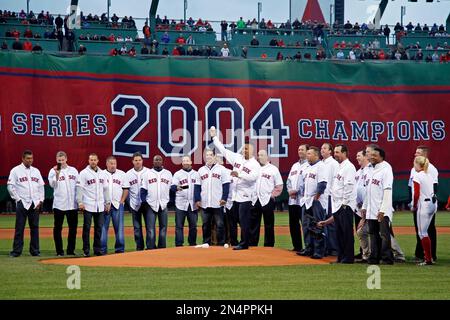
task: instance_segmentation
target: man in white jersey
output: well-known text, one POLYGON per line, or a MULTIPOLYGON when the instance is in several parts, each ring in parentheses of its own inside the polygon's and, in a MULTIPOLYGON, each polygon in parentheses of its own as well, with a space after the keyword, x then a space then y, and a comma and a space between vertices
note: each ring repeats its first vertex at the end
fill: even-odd
POLYGON ((67 255, 75 255, 76 238, 78 222, 78 208, 76 200, 76 184, 79 174, 77 169, 67 164, 67 154, 63 151, 59 151, 56 155, 57 164, 50 170, 48 176, 49 184, 54 190, 53 208, 54 216, 54 223, 53 234, 57 256, 64 256, 62 234, 61 236, 64 219, 64 217, 67 217, 67 223, 69 227, 67 249, 66 251, 67 255))
POLYGON ((108 235, 110 220, 112 220, 115 236, 115 253, 123 253, 125 250, 124 225, 124 204, 129 192, 129 183, 125 172, 117 168, 117 159, 113 156, 109 156, 106 160, 106 170, 103 171, 108 180, 108 190, 111 203, 110 211, 105 211, 104 216, 104 224, 103 224, 101 240, 102 254, 107 254, 108 249, 107 247, 108 235))
POLYGON ((250 238, 250 223, 252 200, 252 195, 256 187, 256 181, 259 176, 260 169, 260 165, 253 156, 254 148, 248 141, 245 143, 241 154, 227 150, 220 141, 215 128, 211 126, 210 131, 210 135, 213 141, 214 145, 225 158, 234 168, 230 174, 233 178, 233 210, 238 213, 239 221, 241 229, 241 241, 237 246, 232 249, 237 250, 243 250, 248 249, 250 238))
MULTIPOLYGON (((132 215, 134 233, 134 237, 136 245, 136 250, 139 251, 144 250, 144 241, 142 229, 142 218, 145 217, 147 209, 142 203, 140 192, 141 192, 142 178, 146 173, 148 169, 143 164, 143 158, 140 152, 134 153, 132 158, 133 168, 127 171, 127 177, 129 188, 129 192, 127 201, 132 215)), ((147 238, 145 242, 150 243, 149 234, 149 225, 146 220, 147 238)))
POLYGON ((385 160, 385 151, 379 147, 375 147, 371 153, 370 157, 370 161, 373 166, 373 171, 370 177, 370 181, 367 187, 366 197, 363 204, 361 213, 363 219, 367 219, 369 225, 370 245, 370 254, 368 264, 380 264, 380 259, 383 264, 394 264, 394 258, 391 246, 391 238, 390 225, 392 221, 393 212, 392 203, 392 196, 393 176, 392 167, 385 160))
POLYGON ((183 246, 184 240, 183 232, 185 220, 187 218, 189 227, 188 242, 190 246, 196 246, 197 232, 198 210, 201 206, 201 184, 200 177, 197 171, 192 168, 192 162, 190 156, 182 156, 182 168, 173 175, 171 190, 175 195, 176 216, 175 217, 176 230, 175 235, 175 246, 183 246))
POLYGON ((33 153, 29 150, 25 150, 22 154, 22 163, 12 169, 8 178, 7 189, 11 197, 16 203, 16 213, 15 232, 13 245, 13 249, 10 253, 10 257, 18 257, 22 254, 24 242, 24 230, 27 218, 30 230, 30 246, 29 251, 32 256, 40 256, 39 241, 39 215, 38 211, 42 206, 44 199, 44 182, 39 170, 32 166, 33 160, 33 153))
MULTIPOLYGON (((230 175, 232 170, 226 167, 224 167, 227 174, 230 180, 229 191, 225 206, 222 208, 224 212, 224 225, 225 243, 235 246, 238 244, 237 237, 237 227, 238 219, 237 215, 232 215, 234 214, 233 207, 233 193, 232 191, 234 187, 233 184, 233 180, 230 175)), ((224 165, 223 159, 223 155, 217 155, 216 153, 216 158, 217 164, 224 165)))
POLYGON ((367 263, 370 253, 368 233, 368 223, 361 218, 361 213, 362 205, 364 201, 366 194, 366 187, 368 183, 369 175, 372 169, 369 165, 369 160, 365 150, 362 150, 357 153, 356 159, 360 167, 356 174, 355 181, 356 195, 356 199, 357 207, 355 211, 355 230, 359 240, 360 244, 360 252, 355 255, 355 262, 363 263, 367 263))
POLYGON ((354 261, 354 247, 353 224, 353 217, 356 206, 356 193, 355 184, 356 170, 354 166, 348 159, 348 148, 342 144, 338 144, 334 149, 334 156, 339 164, 339 168, 334 177, 333 186, 331 190, 331 206, 332 216, 325 221, 319 222, 319 226, 323 226, 334 222, 336 229, 337 251, 338 254, 336 263, 352 264, 354 261))
MULTIPOLYGON (((339 169, 339 164, 333 157, 333 146, 329 143, 324 143, 321 147, 321 152, 322 160, 324 164, 324 169, 326 170, 327 180, 327 187, 324 193, 324 199, 326 200, 325 209, 327 213, 327 218, 332 217, 331 198, 331 190, 333 186, 334 177, 339 169)), ((326 230, 327 237, 326 244, 326 254, 328 255, 337 256, 337 240, 336 231, 334 223, 332 223, 327 225, 326 230)))
POLYGON ((157 154, 153 159, 153 168, 147 170, 142 179, 141 194, 141 199, 146 208, 145 217, 147 229, 146 245, 147 249, 166 248, 167 244, 168 208, 168 204, 170 200, 170 188, 172 184, 172 173, 163 167, 163 157, 157 154), (156 245, 156 219, 158 219, 159 226, 158 245, 156 245))
MULTIPOLYGON (((390 237, 392 252, 393 250, 394 261, 399 263, 403 263, 406 261, 405 256, 399 244, 394 235, 393 228, 393 223, 392 218, 389 225, 391 237, 390 235, 390 237)), ((370 144, 366 146, 366 153, 369 159, 371 159, 371 154, 375 148, 379 147, 378 145, 374 144, 370 144)), ((371 162, 368 167, 368 171, 369 175, 372 175, 374 167, 374 166, 371 162)))
POLYGON ((256 183, 256 189, 254 192, 252 199, 252 203, 253 207, 251 211, 250 230, 251 234, 250 243, 251 246, 258 246, 260 234, 261 223, 261 219, 264 218, 264 247, 273 247, 275 243, 274 225, 275 221, 274 213, 275 205, 275 198, 280 195, 283 189, 283 181, 278 168, 270 163, 268 154, 266 150, 260 150, 258 153, 258 161, 261 166, 260 173, 256 183))
POLYGON ((94 218, 94 239, 93 246, 94 254, 98 256, 102 256, 101 245, 101 236, 104 220, 104 212, 110 210, 110 196, 108 190, 108 181, 107 177, 104 173, 98 166, 98 157, 95 153, 91 153, 88 158, 89 164, 85 169, 80 172, 77 182, 77 196, 78 208, 84 212, 83 228, 83 232, 82 236, 83 240, 83 254, 86 258, 90 256, 90 233, 92 218, 94 218))
POLYGON ((326 214, 325 207, 328 201, 324 198, 324 193, 327 183, 327 172, 324 167, 324 163, 319 159, 319 148, 311 145, 307 152, 307 159, 310 165, 306 168, 304 186, 304 203, 305 209, 302 224, 305 240, 305 249, 297 254, 303 256, 309 256, 314 259, 322 259, 325 254, 326 244, 326 235, 322 227, 317 227, 318 222, 325 220, 326 214))
POLYGON ((225 245, 224 220, 224 216, 223 207, 226 205, 229 194, 229 190, 231 177, 230 177, 227 169, 223 166, 216 163, 216 159, 214 151, 208 148, 205 152, 205 165, 198 170, 201 181, 201 197, 202 219, 203 243, 212 244, 211 232, 212 228, 212 220, 215 221, 217 244, 221 246, 225 245))
MULTIPOLYGON (((427 232, 431 242, 432 257, 435 262, 437 259, 436 253, 437 243, 437 237, 435 223, 435 214, 430 223, 429 228, 427 232)), ((418 233, 417 220, 417 212, 413 210, 413 216, 416 233, 416 243, 415 254, 416 260, 420 261, 424 260, 424 251, 422 247, 422 243, 418 233)), ((433 190, 435 195, 437 194, 438 182, 438 171, 434 165, 429 161, 428 169, 428 173, 433 179, 433 190)), ((429 159, 430 150, 427 146, 421 145, 416 148, 415 157, 422 156, 429 159)), ((413 190, 413 181, 414 177, 417 173, 413 166, 411 172, 408 184, 411 195, 411 199, 415 198, 414 197, 413 190)))
POLYGON ((309 144, 301 144, 298 148, 298 152, 299 160, 292 165, 286 182, 289 198, 288 202, 289 220, 289 224, 291 239, 293 247, 292 251, 301 252, 303 248, 302 243, 302 235, 300 226, 302 222, 302 212, 304 203, 301 203, 304 193, 304 173, 309 164, 306 158, 306 153, 309 148, 309 144))

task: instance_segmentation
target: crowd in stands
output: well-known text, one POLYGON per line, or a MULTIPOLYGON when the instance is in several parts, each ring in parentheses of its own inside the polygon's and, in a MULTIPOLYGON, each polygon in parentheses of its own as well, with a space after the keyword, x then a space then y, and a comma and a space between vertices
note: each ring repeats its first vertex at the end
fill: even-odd
POLYGON ((35 12, 31 11, 27 14, 23 9, 18 13, 10 11, 4 10, 0 10, 0 23, 7 23, 9 19, 17 19, 21 24, 40 25, 53 25, 54 21, 54 17, 48 12, 41 11, 36 17, 35 12))
POLYGON ((207 20, 203 21, 200 17, 196 22, 191 16, 186 22, 182 19, 177 22, 175 19, 169 20, 166 15, 162 20, 160 16, 161 15, 157 15, 155 20, 156 26, 157 31, 170 30, 181 31, 185 30, 186 31, 212 32, 214 31, 211 25, 207 20))
POLYGON ((121 19, 114 13, 108 20, 107 13, 103 13, 100 17, 97 15, 88 14, 87 16, 80 12, 81 25, 85 28, 93 27, 97 24, 102 24, 107 27, 116 28, 136 29, 136 25, 135 21, 132 16, 125 16, 121 19))

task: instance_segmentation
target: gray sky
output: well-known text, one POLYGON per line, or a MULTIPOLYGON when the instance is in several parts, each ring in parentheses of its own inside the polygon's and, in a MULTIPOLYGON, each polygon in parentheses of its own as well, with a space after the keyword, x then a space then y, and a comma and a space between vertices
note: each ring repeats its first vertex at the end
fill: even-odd
MULTIPOLYGON (((211 20, 236 20, 241 16, 245 19, 257 18, 257 2, 263 2, 261 17, 277 22, 287 21, 289 14, 289 0, 188 0, 187 17, 200 18, 211 20)), ((444 24, 450 11, 450 0, 436 0, 431 3, 426 3, 426 0, 418 0, 417 4, 405 0, 390 1, 382 20, 382 24, 394 24, 400 20, 400 7, 403 5, 407 7, 404 19, 405 25, 408 21, 431 24, 435 22, 439 24, 444 24)), ((364 22, 373 17, 380 0, 345 0, 345 20, 364 22)), ((136 17, 147 17, 151 0, 112 0, 111 13, 115 13, 120 16, 129 15, 136 17)), ((37 13, 42 9, 48 10, 53 13, 65 13, 71 0, 30 0, 30 9, 37 13)), ((166 15, 170 18, 183 18, 183 0, 160 0, 158 12, 161 16, 166 15)), ((79 5, 85 14, 92 12, 99 15, 106 11, 107 0, 79 0, 79 5)), ((0 8, 17 11, 21 9, 26 9, 26 0, 0 0, 0 8)), ((306 0, 291 0, 293 14, 293 18, 299 17, 306 3, 306 0)), ((320 0, 325 19, 330 20, 330 4, 333 0, 320 0)), ((138 27, 144 24, 138 22, 138 27)))

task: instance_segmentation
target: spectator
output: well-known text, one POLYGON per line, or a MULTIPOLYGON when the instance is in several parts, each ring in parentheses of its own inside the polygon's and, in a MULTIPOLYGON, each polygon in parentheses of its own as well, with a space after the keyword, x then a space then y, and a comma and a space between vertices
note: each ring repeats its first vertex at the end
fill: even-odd
POLYGON ((136 51, 134 46, 132 46, 128 53, 129 56, 135 57, 136 55, 136 51))
POLYGON ((281 52, 278 52, 276 58, 277 61, 282 61, 283 60, 283 56, 281 52))
POLYGON ((180 54, 180 53, 177 47, 174 47, 172 51, 172 55, 175 56, 179 56, 180 54))
POLYGON ((352 28, 353 27, 351 23, 348 21, 346 21, 348 22, 344 24, 344 30, 347 32, 349 32, 352 28))
POLYGON ((110 36, 106 39, 111 42, 115 42, 116 40, 114 34, 110 34, 110 36))
POLYGON ((227 33, 228 23, 224 20, 222 20, 221 25, 221 41, 227 41, 228 39, 227 33))
POLYGON ((150 38, 151 34, 150 27, 149 27, 147 22, 145 22, 142 32, 143 32, 145 38, 150 38))
POLYGON ((137 28, 136 27, 135 21, 134 20, 132 16, 130 16, 129 19, 128 24, 128 28, 133 29, 137 28))
POLYGON ((175 29, 177 31, 181 31, 185 29, 185 24, 183 20, 180 20, 180 22, 176 24, 175 29))
POLYGON ((345 57, 344 53, 340 48, 337 54, 336 53, 336 58, 339 59, 345 59, 345 57))
POLYGON ((11 36, 15 38, 19 38, 20 37, 20 33, 17 29, 13 29, 12 33, 11 31, 11 36))
POLYGON ((373 32, 375 28, 375 26, 372 21, 371 19, 367 25, 367 28, 369 32, 373 32))
POLYGON ((414 60, 421 61, 423 60, 423 54, 422 49, 419 49, 415 56, 414 60))
POLYGON ((168 33, 169 32, 165 32, 161 38, 161 42, 166 44, 170 42, 170 37, 168 33))
POLYGON ((343 40, 340 44, 339 48, 344 49, 346 48, 346 42, 343 40))
POLYGON ((398 21, 394 27, 394 30, 395 32, 404 31, 403 25, 402 27, 398 21))
POLYGON ((125 44, 124 43, 120 49, 120 55, 126 55, 128 51, 128 50, 125 44))
POLYGON ((293 58, 296 60, 301 60, 302 58, 301 52, 299 50, 294 56, 293 58))
POLYGON ((394 55, 394 56, 396 60, 400 60, 402 55, 397 49, 394 55))
POLYGON ((248 50, 247 47, 244 46, 242 49, 241 56, 243 59, 247 59, 248 50))
POLYGON ((388 45, 389 43, 389 39, 391 31, 387 24, 386 24, 383 30, 383 33, 386 38, 387 42, 388 45))
POLYGON ((267 54, 266 53, 262 53, 261 56, 262 59, 267 59, 267 54))
POLYGON ((311 60, 311 54, 308 52, 304 54, 304 58, 308 60, 311 60))
POLYGON ((269 42, 270 47, 271 46, 277 46, 278 44, 277 40, 274 38, 269 42))
POLYGON ((245 29, 246 25, 245 22, 244 22, 242 17, 240 17, 239 21, 237 23, 237 29, 238 29, 241 34, 242 32, 242 30, 245 29))
POLYGON ((431 56, 432 55, 428 54, 425 59, 426 62, 432 62, 433 61, 431 56))
POLYGON ((68 29, 68 31, 66 33, 66 39, 68 43, 67 46, 67 51, 71 52, 75 50, 74 49, 75 33, 72 30, 68 29))
POLYGON ((116 39, 117 42, 123 42, 124 40, 124 38, 120 35, 118 35, 116 39))
POLYGON ((23 44, 23 50, 28 51, 32 51, 33 46, 32 45, 32 44, 27 38, 23 44))
POLYGON ((434 62, 438 62, 439 60, 439 56, 437 52, 438 51, 434 51, 433 55, 432 56, 432 61, 434 62))
POLYGON ((118 25, 119 17, 114 13, 112 17, 111 16, 111 21, 113 26, 117 26, 118 25))
POLYGON ((222 50, 221 48, 221 56, 224 57, 229 57, 230 51, 226 43, 223 46, 222 50))
POLYGON ((162 55, 167 55, 165 56, 169 55, 169 51, 168 51, 167 47, 164 47, 163 52, 162 50, 162 55))
POLYGON ((167 17, 168 16, 164 16, 164 19, 162 21, 162 25, 166 26, 167 27, 168 27, 170 23, 167 17))
POLYGON ((44 39, 48 39, 52 36, 51 35, 53 32, 49 30, 51 29, 47 28, 44 34, 44 39))
POLYGON ((352 48, 349 52, 349 59, 352 60, 356 60, 356 56, 354 51, 353 50, 352 48))
POLYGON ((193 38, 192 33, 186 40, 186 44, 191 45, 195 45, 195 40, 193 38))
POLYGON ((80 44, 78 50, 78 54, 80 55, 84 55, 87 51, 86 47, 84 45, 80 44))
POLYGON ((253 37, 250 43, 251 46, 259 46, 259 42, 256 38, 256 36, 253 36, 253 37))
POLYGON ((112 48, 109 53, 110 56, 116 56, 118 55, 118 51, 117 48, 112 48))
POLYGON ((386 56, 384 50, 380 50, 378 54, 378 59, 381 60, 385 60, 386 56))
POLYGON ((34 47, 33 45, 32 52, 38 53, 41 53, 43 50, 39 43, 37 43, 34 47))
POLYGON ((190 30, 192 30, 194 26, 195 22, 192 17, 190 17, 187 22, 187 26, 188 25, 190 30))
POLYGON ((422 27, 422 31, 427 32, 429 32, 430 31, 428 26, 426 25, 428 24, 424 24, 423 29, 422 27))
POLYGON ((57 28, 57 30, 61 30, 64 22, 60 15, 59 14, 55 20, 55 24, 57 28))
POLYGON ((149 51, 146 45, 144 43, 141 49, 141 55, 145 55, 149 54, 149 51))
POLYGON ((408 33, 412 32, 412 31, 414 28, 413 24, 411 23, 413 22, 409 22, 409 23, 405 28, 407 29, 408 33))
POLYGON ((376 37, 372 43, 373 48, 375 49, 379 49, 380 47, 380 43, 378 39, 376 37))
POLYGON ((442 23, 439 27, 438 31, 441 33, 444 33, 445 32, 445 28, 443 24, 442 23))
POLYGON ((176 40, 175 42, 178 44, 185 44, 186 42, 186 41, 182 35, 181 33, 176 40))
POLYGON ((21 12, 19 14, 19 18, 22 19, 26 19, 27 17, 25 12, 23 11, 25 10, 21 10, 21 12))
POLYGON ((2 45, 1 46, 1 50, 8 50, 8 46, 6 41, 3 41, 2 45))
POLYGON ((422 30, 422 26, 421 28, 420 23, 417 23, 417 24, 414 30, 416 32, 421 32, 422 30))
POLYGON ((24 33, 24 37, 27 38, 33 38, 33 32, 29 29, 31 28, 27 28, 24 33))
POLYGON ((280 47, 285 47, 285 43, 284 43, 283 39, 280 38, 277 42, 277 46, 280 47))
POLYGON ((133 42, 133 39, 128 35, 127 35, 124 41, 127 42, 133 42))

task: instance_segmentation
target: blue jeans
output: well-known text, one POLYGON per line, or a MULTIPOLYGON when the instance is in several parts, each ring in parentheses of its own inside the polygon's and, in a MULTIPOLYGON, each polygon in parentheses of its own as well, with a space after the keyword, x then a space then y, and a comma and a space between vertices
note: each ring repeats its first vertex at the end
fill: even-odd
POLYGON ((182 246, 184 241, 183 231, 185 219, 187 216, 189 228, 188 241, 190 246, 196 246, 197 230, 197 225, 198 215, 197 210, 193 210, 189 207, 186 211, 176 208, 175 224, 176 224, 175 243, 176 246, 182 246))
MULTIPOLYGON (((326 254, 329 255, 337 255, 338 247, 338 245, 336 227, 335 223, 332 223, 326 226, 327 241, 326 239, 326 254)), ((333 214, 332 213, 331 200, 331 196, 329 196, 328 203, 328 208, 326 218, 330 218, 333 214)))
POLYGON ((163 211, 160 207, 158 211, 154 211, 149 205, 146 214, 146 221, 148 221, 147 236, 146 240, 147 244, 147 249, 166 248, 166 242, 168 219, 168 211, 166 207, 163 211), (156 248, 156 217, 158 217, 159 231, 158 245, 156 248))
POLYGON ((112 205, 109 213, 105 212, 104 215, 104 222, 102 230, 101 241, 101 250, 103 254, 107 254, 108 250, 107 248, 108 234, 109 226, 111 218, 112 219, 115 235, 116 240, 115 245, 115 253, 122 253, 125 251, 124 228, 124 206, 121 204, 117 210, 112 205))
POLYGON ((144 216, 144 218, 147 228, 147 222, 145 213, 147 209, 146 210, 147 206, 144 202, 140 207, 138 211, 136 211, 130 208, 131 214, 132 212, 132 219, 134 231, 134 237, 136 245, 136 250, 139 251, 144 250, 144 242, 142 228, 142 216, 144 216))

